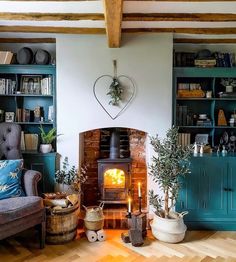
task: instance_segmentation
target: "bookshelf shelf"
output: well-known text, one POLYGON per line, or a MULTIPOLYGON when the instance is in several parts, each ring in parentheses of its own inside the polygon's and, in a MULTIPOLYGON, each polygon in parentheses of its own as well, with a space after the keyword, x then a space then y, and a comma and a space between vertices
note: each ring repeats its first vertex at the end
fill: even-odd
MULTIPOLYGON (((236 135, 236 126, 229 126, 229 119, 235 114, 236 116, 236 90, 232 90, 235 92, 235 97, 218 97, 226 91, 225 86, 222 85, 222 79, 227 79, 229 78, 236 79, 236 67, 228 68, 207 68, 185 67, 176 67, 173 72, 174 77, 173 82, 173 124, 180 127, 180 132, 191 134, 190 142, 194 143, 197 134, 208 134, 208 141, 213 150, 216 150, 225 132, 229 137, 236 135), (200 85, 202 91, 206 94, 207 90, 211 92, 212 97, 208 98, 204 97, 178 97, 178 90, 182 90, 186 85, 191 91, 191 83, 193 87, 196 83, 200 85), (223 110, 227 122, 227 126, 218 126, 218 116, 219 110, 223 110), (211 124, 211 126, 199 126, 195 123, 203 121, 205 124, 211 124), (203 120, 200 118, 200 114, 205 114, 206 116, 203 120)), ((228 95, 234 95, 233 93, 228 95)))
MULTIPOLYGON (((0 109, 4 111, 4 113, 9 112, 13 113, 14 117, 15 118, 10 120, 20 125, 24 134, 37 134, 39 138, 39 125, 42 125, 47 133, 52 127, 56 127, 56 118, 55 109, 56 103, 55 99, 56 95, 56 67, 52 65, 15 65, 11 64, 9 65, 0 65, 0 109), (28 82, 23 82, 30 79, 28 82)), ((56 142, 53 146, 56 151, 56 142)), ((39 146, 39 140, 36 152, 39 146)), ((32 150, 29 147, 28 150, 32 150)))

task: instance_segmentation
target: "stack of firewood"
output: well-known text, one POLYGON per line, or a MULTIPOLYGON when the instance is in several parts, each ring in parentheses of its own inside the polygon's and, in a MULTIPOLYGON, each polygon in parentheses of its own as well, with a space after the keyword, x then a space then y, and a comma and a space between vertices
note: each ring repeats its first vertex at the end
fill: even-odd
POLYGON ((47 193, 43 194, 43 198, 44 204, 45 206, 54 210, 57 210, 65 208, 71 207, 77 204, 79 200, 79 195, 77 194, 71 194, 67 195, 67 193, 63 192, 58 192, 54 193, 47 193))

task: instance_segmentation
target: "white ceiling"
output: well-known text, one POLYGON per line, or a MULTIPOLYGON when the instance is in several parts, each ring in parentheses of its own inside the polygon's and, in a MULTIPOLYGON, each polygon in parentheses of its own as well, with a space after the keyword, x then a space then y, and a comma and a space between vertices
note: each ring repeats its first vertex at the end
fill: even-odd
MULTIPOLYGON (((227 13, 236 14, 236 2, 232 1, 226 2, 225 1, 219 2, 176 2, 140 1, 124 1, 123 9, 123 13, 227 13)), ((50 2, 36 1, 38 2, 30 1, 0 1, 0 12, 33 13, 31 12, 44 13, 103 13, 103 2, 98 0, 99 1, 78 1, 50 2)), ((154 22, 132 21, 122 21, 122 28, 200 28, 210 28, 214 27, 221 28, 236 27, 236 22, 186 22, 174 21, 176 22, 168 21, 154 22)), ((105 28, 105 21, 99 21, 84 20, 76 21, 48 21, 0 20, 0 25, 18 26, 22 25, 29 26, 76 27, 105 28)), ((0 33, 0 37, 11 36, 15 36, 20 33, 0 33)), ((180 37, 194 37, 192 35, 174 34, 175 38, 180 37)), ((236 38, 236 35, 228 35, 227 38, 236 38)), ((217 38, 225 38, 225 35, 217 35, 217 38)), ((209 35, 208 38, 214 38, 214 35, 209 35)), ((203 37, 203 35, 198 36, 194 35, 195 39, 197 37, 203 37)), ((39 34, 33 34, 37 36, 39 34)))

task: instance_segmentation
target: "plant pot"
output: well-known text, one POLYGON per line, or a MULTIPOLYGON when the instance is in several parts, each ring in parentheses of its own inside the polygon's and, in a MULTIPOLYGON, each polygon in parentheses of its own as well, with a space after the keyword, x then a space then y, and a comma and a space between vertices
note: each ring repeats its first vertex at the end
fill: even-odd
POLYGON ((52 145, 50 144, 41 144, 40 147, 40 149, 39 149, 41 153, 50 153, 52 150, 52 145))
POLYGON ((188 212, 179 213, 173 212, 171 212, 170 215, 173 218, 164 218, 160 217, 155 214, 154 213, 154 218, 152 222, 150 223, 153 236, 159 240, 165 242, 172 243, 176 243, 180 242, 184 239, 186 230, 187 228, 183 220, 183 216, 187 214, 188 212))

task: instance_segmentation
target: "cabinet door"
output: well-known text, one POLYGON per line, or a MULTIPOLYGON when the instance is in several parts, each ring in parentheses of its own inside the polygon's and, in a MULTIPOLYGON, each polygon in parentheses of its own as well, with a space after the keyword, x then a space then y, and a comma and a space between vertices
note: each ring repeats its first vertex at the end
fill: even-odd
POLYGON ((184 218, 187 220, 191 220, 194 218, 198 217, 199 213, 198 211, 200 203, 199 194, 200 189, 199 184, 200 177, 202 172, 202 167, 201 158, 199 162, 197 158, 192 158, 191 161, 191 173, 187 175, 183 178, 181 178, 181 187, 178 200, 176 204, 176 210, 179 212, 186 211, 186 210, 190 213, 184 218))
POLYGON ((236 164, 234 159, 231 161, 230 161, 228 169, 228 211, 229 215, 234 215, 235 218, 236 212, 236 164))
POLYGON ((28 169, 35 170, 41 172, 42 176, 42 178, 40 182, 39 183, 39 192, 41 193, 50 192, 54 192, 54 186, 55 180, 54 182, 55 172, 55 161, 56 153, 40 154, 24 154, 24 159, 25 167, 28 169))
POLYGON ((227 214, 227 191, 224 189, 227 188, 227 164, 225 160, 226 159, 214 157, 212 158, 206 158, 201 176, 199 183, 201 185, 200 196, 201 202, 200 206, 202 214, 205 217, 211 218, 213 219, 221 216, 227 214))
POLYGON ((184 211, 186 210, 190 212, 186 217, 186 221, 197 221, 212 218, 214 221, 217 216, 222 216, 223 214, 227 214, 227 193, 224 189, 227 185, 227 165, 222 161, 217 158, 205 158, 197 157, 191 159, 191 174, 187 175, 183 180, 183 186, 180 192, 179 198, 177 204, 177 211, 184 211))

